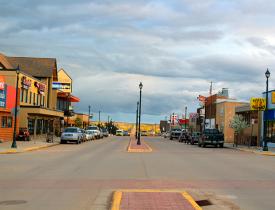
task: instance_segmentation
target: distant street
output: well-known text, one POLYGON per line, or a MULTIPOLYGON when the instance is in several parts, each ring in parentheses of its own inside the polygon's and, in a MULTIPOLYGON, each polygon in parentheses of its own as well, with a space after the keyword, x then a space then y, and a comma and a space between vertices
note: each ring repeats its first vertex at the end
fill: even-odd
POLYGON ((0 156, 0 209, 27 210, 44 210, 48 209, 55 210, 109 209, 112 197, 112 192, 117 189, 181 189, 189 191, 196 200, 210 200, 213 204, 202 208, 205 209, 221 209, 216 206, 224 206, 224 209, 246 209, 250 210, 257 209, 275 209, 274 197, 275 193, 275 157, 263 156, 226 148, 200 148, 195 145, 188 145, 160 137, 145 137, 144 139, 154 150, 150 153, 128 153, 126 150, 129 143, 129 137, 109 137, 104 139, 84 143, 79 145, 73 144, 60 145, 42 150, 18 154, 0 156))

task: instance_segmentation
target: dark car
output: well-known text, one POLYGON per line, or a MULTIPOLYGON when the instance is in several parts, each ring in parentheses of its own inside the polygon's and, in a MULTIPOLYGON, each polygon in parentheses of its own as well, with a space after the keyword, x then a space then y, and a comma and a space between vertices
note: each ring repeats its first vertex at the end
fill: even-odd
POLYGON ((183 142, 189 144, 187 143, 191 143, 191 137, 189 133, 185 130, 184 129, 181 133, 181 134, 178 139, 179 139, 179 142, 183 142))
POLYGON ((181 133, 182 133, 180 128, 173 128, 170 132, 170 140, 173 140, 174 138, 177 139, 180 137, 181 133))
POLYGON ((191 143, 192 145, 199 142, 199 138, 201 137, 201 132, 193 132, 191 135, 191 143))
POLYGON ((204 147, 208 145, 214 145, 215 147, 220 146, 218 147, 223 147, 224 145, 224 134, 222 133, 217 129, 205 129, 200 138, 199 139, 198 145, 200 148, 200 146, 204 147))

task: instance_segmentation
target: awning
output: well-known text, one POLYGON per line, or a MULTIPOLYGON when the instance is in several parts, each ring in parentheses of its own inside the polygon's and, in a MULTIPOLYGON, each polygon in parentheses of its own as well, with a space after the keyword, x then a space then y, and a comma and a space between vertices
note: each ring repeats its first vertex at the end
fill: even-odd
POLYGON ((80 99, 78 97, 74 96, 69 93, 62 92, 58 92, 58 97, 61 98, 65 99, 66 101, 73 102, 80 102, 80 99))

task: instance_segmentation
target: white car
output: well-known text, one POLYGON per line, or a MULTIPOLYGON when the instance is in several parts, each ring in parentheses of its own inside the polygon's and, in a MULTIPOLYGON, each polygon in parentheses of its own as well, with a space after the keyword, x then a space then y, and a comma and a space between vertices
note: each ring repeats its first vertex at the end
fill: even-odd
POLYGON ((88 131, 93 131, 95 134, 95 138, 98 139, 100 138, 100 131, 99 127, 95 126, 89 126, 85 129, 88 131))
POLYGON ((94 140, 95 138, 95 132, 91 131, 92 130, 87 130, 86 133, 86 139, 89 140, 94 140))

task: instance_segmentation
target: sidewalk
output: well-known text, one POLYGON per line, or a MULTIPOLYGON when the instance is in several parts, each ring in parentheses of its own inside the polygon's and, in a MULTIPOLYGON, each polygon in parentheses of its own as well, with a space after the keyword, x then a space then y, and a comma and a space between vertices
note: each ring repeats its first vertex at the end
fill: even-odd
POLYGON ((121 190, 119 191, 115 191, 113 198, 112 206, 111 210, 142 210, 140 209, 161 210, 203 210, 198 205, 193 199, 189 193, 185 192, 170 191, 160 190, 121 190))
POLYGON ((46 137, 42 136, 43 137, 38 137, 35 139, 31 138, 33 139, 30 141, 16 141, 17 147, 16 149, 12 148, 11 149, 12 142, 13 141, 11 141, 0 143, 0 154, 10 154, 19 153, 36 150, 53 146, 60 144, 60 138, 58 137, 54 137, 54 142, 52 143, 47 143, 46 141, 46 137))
POLYGON ((261 155, 271 156, 275 156, 275 148, 273 147, 268 147, 269 151, 264 151, 263 152, 262 147, 250 147, 243 145, 239 145, 236 147, 234 147, 232 143, 226 143, 225 142, 224 147, 232 149, 236 149, 242 151, 249 152, 261 155))

